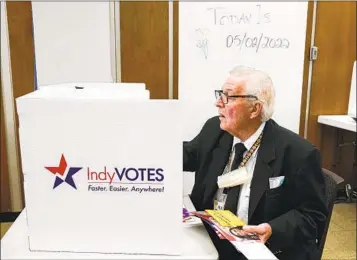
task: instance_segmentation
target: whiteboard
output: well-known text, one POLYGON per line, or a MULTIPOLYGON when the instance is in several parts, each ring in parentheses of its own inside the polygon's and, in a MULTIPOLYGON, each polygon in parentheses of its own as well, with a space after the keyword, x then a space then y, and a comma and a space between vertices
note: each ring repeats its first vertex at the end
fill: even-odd
POLYGON ((351 85, 349 97, 348 114, 349 115, 355 117, 356 117, 356 60, 354 63, 352 75, 351 80, 351 85))
POLYGON ((113 82, 112 71, 112 59, 116 57, 111 57, 110 2, 40 2, 32 1, 32 9, 34 36, 36 69, 37 73, 37 86, 48 85, 63 83, 78 82, 113 82))
POLYGON ((244 65, 265 71, 272 78, 276 93, 274 119, 281 125, 297 133, 299 128, 306 30, 308 2, 277 2, 250 2, 246 3, 238 2, 179 2, 179 99, 185 103, 184 139, 189 140, 198 134, 204 123, 208 118, 217 115, 215 104, 214 90, 221 88, 231 69, 237 65, 244 65))

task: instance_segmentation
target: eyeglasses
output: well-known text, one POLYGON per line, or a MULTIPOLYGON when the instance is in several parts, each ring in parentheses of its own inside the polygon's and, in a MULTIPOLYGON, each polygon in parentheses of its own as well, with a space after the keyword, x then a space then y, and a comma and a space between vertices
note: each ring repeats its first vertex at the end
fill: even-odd
POLYGON ((215 90, 215 95, 216 99, 220 98, 223 103, 226 104, 228 103, 230 97, 231 98, 251 98, 256 100, 260 100, 254 95, 230 95, 230 96, 223 92, 223 90, 215 90))

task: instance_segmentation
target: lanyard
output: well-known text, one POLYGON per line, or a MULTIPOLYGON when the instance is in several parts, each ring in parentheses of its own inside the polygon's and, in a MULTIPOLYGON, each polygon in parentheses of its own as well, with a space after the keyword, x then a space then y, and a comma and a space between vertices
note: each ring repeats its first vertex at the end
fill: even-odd
MULTIPOLYGON (((259 146, 260 145, 263 134, 263 132, 262 132, 257 139, 253 145, 250 149, 246 154, 243 159, 238 168, 243 167, 245 166, 253 154, 259 146)), ((233 153, 231 151, 229 159, 223 174, 225 174, 229 172, 228 170, 231 166, 232 155, 233 153)))
MULTIPOLYGON (((263 134, 263 132, 262 132, 257 139, 253 145, 248 152, 247 152, 242 161, 238 167, 239 168, 244 167, 247 163, 253 154, 259 146, 260 145, 263 134)), ((222 175, 223 175, 229 172, 228 170, 231 166, 232 155, 233 153, 231 151, 230 156, 228 162, 222 175)), ((228 188, 224 188, 223 190, 223 194, 227 194, 228 190, 228 188)))

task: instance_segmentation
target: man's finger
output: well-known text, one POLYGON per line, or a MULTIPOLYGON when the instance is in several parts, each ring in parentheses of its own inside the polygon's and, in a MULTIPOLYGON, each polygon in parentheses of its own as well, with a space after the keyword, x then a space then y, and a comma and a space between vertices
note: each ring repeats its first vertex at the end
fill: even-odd
POLYGON ((252 226, 247 225, 243 226, 243 230, 247 232, 254 232, 256 230, 256 226, 252 226))
POLYGON ((262 237, 261 235, 261 240, 264 244, 267 240, 267 236, 265 235, 264 235, 262 237))
POLYGON ((246 232, 253 233, 258 233, 258 234, 262 233, 263 230, 257 226, 250 226, 246 225, 248 226, 243 226, 243 230, 246 232))

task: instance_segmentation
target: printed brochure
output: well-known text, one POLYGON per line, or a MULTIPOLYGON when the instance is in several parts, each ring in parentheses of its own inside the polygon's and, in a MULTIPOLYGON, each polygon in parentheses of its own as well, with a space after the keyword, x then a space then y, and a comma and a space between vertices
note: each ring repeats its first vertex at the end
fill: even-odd
POLYGON ((207 210, 205 211, 201 211, 189 212, 190 216, 194 216, 200 219, 205 222, 216 232, 217 236, 221 239, 225 239, 229 240, 236 249, 243 254, 249 259, 268 259, 277 260, 276 256, 260 241, 258 236, 254 234, 246 234, 242 229, 245 224, 241 219, 232 213, 228 210, 207 210))

